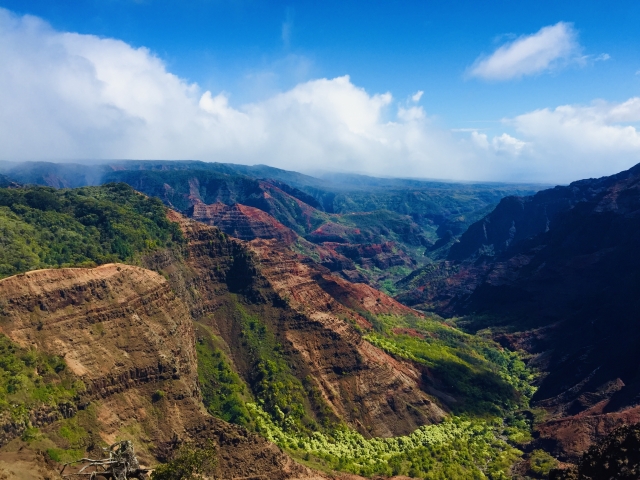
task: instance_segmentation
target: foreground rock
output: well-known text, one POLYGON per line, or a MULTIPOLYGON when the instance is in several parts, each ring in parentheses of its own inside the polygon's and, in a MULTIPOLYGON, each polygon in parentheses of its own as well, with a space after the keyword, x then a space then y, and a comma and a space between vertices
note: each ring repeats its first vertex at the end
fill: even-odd
MULTIPOLYGON (((219 474, 221 478, 246 477, 259 474, 281 479, 314 477, 314 473, 294 462, 277 447, 241 428, 210 417, 203 409, 199 394, 193 325, 189 309, 160 274, 138 267, 112 264, 90 269, 64 269, 35 271, 0 281, 0 303, 3 307, 0 325, 4 334, 23 347, 36 348, 64 357, 69 368, 86 386, 69 415, 92 408, 94 424, 89 426, 108 444, 125 434, 141 446, 138 451, 141 462, 152 465, 178 440, 214 438, 219 451, 219 474)), ((51 423, 42 425, 43 431, 56 431, 56 416, 51 423)), ((29 464, 28 450, 25 457, 14 457, 29 464)))

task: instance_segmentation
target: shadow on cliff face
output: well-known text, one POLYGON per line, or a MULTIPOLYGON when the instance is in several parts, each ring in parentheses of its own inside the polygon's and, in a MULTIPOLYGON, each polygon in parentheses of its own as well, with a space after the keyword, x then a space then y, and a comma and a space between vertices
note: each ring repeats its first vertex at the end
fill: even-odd
MULTIPOLYGON (((637 315, 640 305, 640 166, 610 177, 586 180, 541 192, 532 197, 506 199, 487 217, 471 226, 452 249, 448 261, 407 281, 412 290, 403 297, 424 308, 432 308, 446 316, 467 315, 457 324, 473 331, 488 328, 501 343, 512 348, 523 348, 537 356, 533 361, 545 374, 533 399, 535 404, 546 407, 553 417, 608 415, 638 405, 640 389, 640 332, 637 315)), ((601 431, 597 433, 583 425, 585 438, 605 434, 622 421, 621 417, 603 417, 601 431)), ((567 435, 562 441, 565 448, 572 449, 567 435)))

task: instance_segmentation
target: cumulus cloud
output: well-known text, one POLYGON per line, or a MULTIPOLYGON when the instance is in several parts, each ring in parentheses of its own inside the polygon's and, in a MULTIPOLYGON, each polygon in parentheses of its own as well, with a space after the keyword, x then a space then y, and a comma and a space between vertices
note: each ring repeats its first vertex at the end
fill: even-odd
POLYGON ((577 39, 577 33, 570 23, 560 22, 554 25, 544 27, 534 34, 521 37, 500 47, 488 57, 479 57, 469 70, 467 75, 487 80, 508 80, 547 71, 572 60, 578 60, 580 48, 577 39))
POLYGON ((56 31, 40 19, 28 16, 19 17, 0 9, 0 56, 3 60, 0 85, 0 158, 13 160, 28 159, 100 159, 115 158, 196 159, 256 164, 263 163, 294 169, 328 168, 384 174, 399 174, 439 177, 472 178, 472 173, 462 165, 463 156, 451 135, 432 126, 430 120, 421 108, 397 108, 390 93, 371 94, 353 84, 348 76, 303 82, 288 90, 259 101, 232 107, 229 93, 204 91, 167 71, 165 64, 145 48, 134 48, 122 41, 56 31))
POLYGON ((640 133, 634 124, 640 123, 640 97, 634 97, 624 102, 616 103, 597 101, 588 106, 570 105, 535 110, 503 121, 503 127, 514 130, 515 136, 505 133, 492 136, 477 130, 470 132, 469 142, 481 161, 491 163, 494 169, 504 168, 502 180, 535 181, 549 183, 567 183, 577 179, 610 175, 629 168, 640 162, 640 133))
POLYGON ((514 137, 506 133, 494 137, 489 141, 488 135, 477 131, 471 131, 471 138, 473 143, 482 149, 487 151, 491 150, 493 153, 500 154, 506 154, 515 157, 520 156, 530 145, 529 143, 514 137))
POLYGON ((233 105, 231 93, 205 91, 168 71, 165 64, 146 48, 134 48, 122 41, 56 31, 37 17, 18 17, 0 8, 0 106, 0 160, 151 159, 191 159, 248 164, 266 163, 281 168, 305 171, 323 169, 395 176, 459 179, 463 180, 568 181, 588 176, 610 174, 639 162, 640 136, 632 124, 640 120, 640 98, 614 104, 601 102, 588 106, 568 106, 537 110, 506 120, 497 134, 465 129, 444 130, 417 102, 423 97, 421 91, 398 103, 389 92, 373 94, 354 84, 348 76, 302 82, 289 89, 243 105, 233 105))
POLYGON ((541 109, 514 117, 509 122, 522 137, 535 145, 535 168, 540 172, 547 170, 546 176, 551 177, 555 169, 567 180, 591 176, 597 177, 626 169, 640 161, 640 133, 635 126, 628 124, 640 122, 640 98, 635 97, 621 103, 594 102, 591 106, 564 105, 553 109, 541 109))
POLYGON ((411 96, 412 101, 417 103, 418 102, 419 102, 422 97, 424 93, 424 91, 420 90, 411 96))

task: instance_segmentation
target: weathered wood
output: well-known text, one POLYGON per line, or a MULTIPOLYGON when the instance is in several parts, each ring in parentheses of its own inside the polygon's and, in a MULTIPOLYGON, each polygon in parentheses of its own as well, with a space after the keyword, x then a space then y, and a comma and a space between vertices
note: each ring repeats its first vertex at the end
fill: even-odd
POLYGON ((124 480, 137 479, 141 480, 146 479, 149 469, 141 468, 134 452, 133 443, 130 441, 122 441, 113 444, 103 450, 109 453, 109 458, 97 459, 84 458, 64 464, 60 473, 65 478, 88 478, 91 480, 96 480, 101 477, 107 480, 124 480), (63 473, 67 466, 80 463, 86 463, 78 472, 66 474, 63 473), (88 469, 92 469, 92 471, 84 471, 88 469))

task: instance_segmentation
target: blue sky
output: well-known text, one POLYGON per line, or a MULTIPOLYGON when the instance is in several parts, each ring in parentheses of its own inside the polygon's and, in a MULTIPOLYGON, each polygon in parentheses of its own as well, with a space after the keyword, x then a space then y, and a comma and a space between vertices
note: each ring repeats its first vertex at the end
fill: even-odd
MULTIPOLYGON (((326 167, 380 174, 477 179, 568 181, 575 177, 607 174, 640 161, 636 128, 640 120, 640 109, 634 101, 640 88, 640 2, 546 1, 354 2, 329 0, 322 2, 227 1, 83 0, 68 2, 0 0, 14 24, 31 15, 47 26, 41 36, 71 32, 121 41, 134 50, 144 46, 161 67, 188 85, 198 84, 194 99, 209 91, 211 98, 223 101, 229 112, 282 111, 273 99, 302 86, 322 90, 316 81, 350 76, 343 94, 366 92, 362 113, 379 116, 374 124, 349 126, 350 130, 386 145, 404 143, 396 151, 368 161, 364 158, 376 149, 350 144, 342 150, 335 146, 343 136, 338 130, 332 145, 314 145, 303 153, 301 145, 312 135, 294 141, 292 159, 264 144, 224 149, 218 143, 208 148, 163 151, 130 147, 138 134, 126 133, 128 148, 105 148, 104 138, 126 134, 103 131, 101 149, 85 147, 103 126, 82 138, 59 119, 53 119, 69 136, 68 147, 48 148, 44 139, 41 149, 0 149, 0 158, 38 158, 51 151, 53 159, 168 156, 270 164, 309 170, 326 167), (512 60, 518 41, 522 48, 542 49, 536 56, 512 60), (597 147, 579 150, 580 135, 595 138, 604 137, 597 147), (403 124, 402 140, 384 130, 385 122, 403 124), (587 122, 581 134, 572 127, 575 122, 587 122), (423 132, 418 146, 408 140, 418 134, 413 130, 423 132), (443 168, 448 158, 455 158, 456 168, 443 168), (559 139, 557 132, 566 126, 568 136, 559 139), (621 151, 606 149, 626 141, 621 151), (418 91, 424 92, 417 102, 409 99, 418 91), (632 109, 630 114, 613 114, 622 108, 632 109), (392 95, 376 104, 375 95, 392 95), (322 162, 322 154, 340 160, 322 162), (542 131, 557 120, 559 128, 542 131), (429 124, 420 130, 415 124, 418 120, 429 124), (597 150, 597 159, 583 156, 597 150), (244 156, 228 152, 243 149, 244 156), (502 60, 495 55, 503 48, 502 60), (619 161, 606 160, 613 154, 619 161)), ((128 107, 112 97, 103 101, 138 119, 146 114, 126 112, 128 107)), ((45 102, 61 101, 61 109, 69 99, 57 89, 45 102)), ((20 38, 29 28, 5 25, 5 31, 20 38)), ((259 135, 278 136, 281 144, 292 132, 263 132, 259 135)), ((108 61, 95 56, 98 49, 82 54, 92 62, 108 61)), ((19 63, 34 53, 13 53, 19 63)), ((22 86, 12 98, 30 97, 22 86)), ((64 46, 76 55, 79 47, 64 46)), ((290 115, 284 123, 298 124, 290 115)), ((210 115, 223 115, 212 106, 210 115)))

